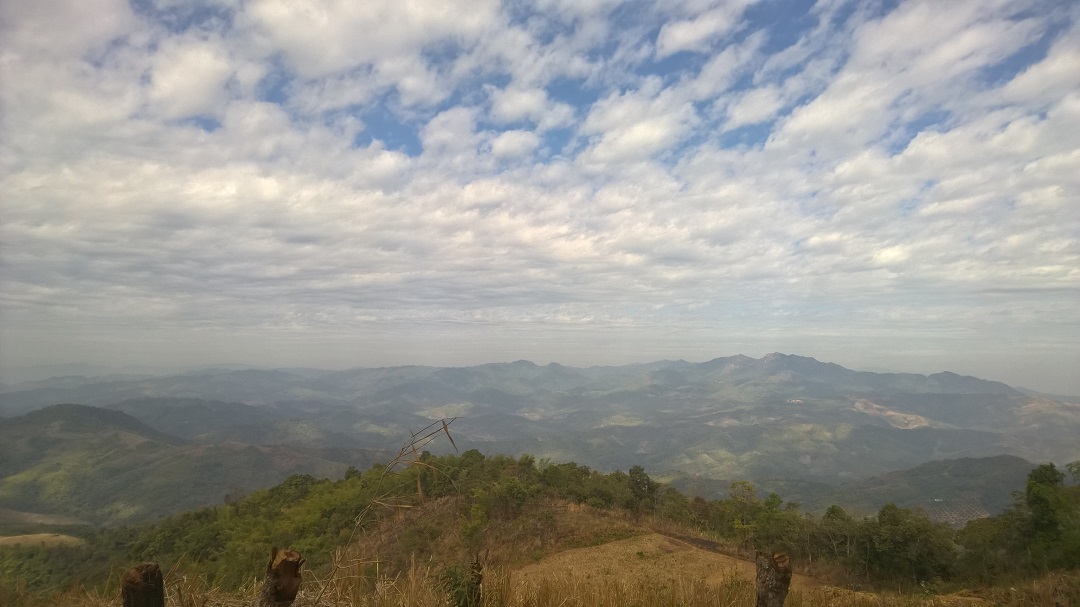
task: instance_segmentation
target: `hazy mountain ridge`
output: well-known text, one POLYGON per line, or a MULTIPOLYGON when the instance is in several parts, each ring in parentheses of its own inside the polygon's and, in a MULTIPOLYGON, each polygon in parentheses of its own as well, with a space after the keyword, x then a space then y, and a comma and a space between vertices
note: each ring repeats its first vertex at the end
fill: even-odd
POLYGON ((1021 392, 1001 383, 945 372, 926 375, 854 371, 810 358, 776 353, 757 359, 739 355, 697 363, 678 360, 620 366, 578 368, 521 361, 454 368, 411 366, 320 372, 316 370, 213 370, 124 381, 38 383, 26 390, 19 384, 0 394, 0 414, 11 415, 54 398, 122 409, 154 428, 200 440, 236 440, 317 448, 358 446, 392 450, 434 418, 461 417, 454 434, 460 448, 570 460, 604 470, 625 469, 637 463, 657 472, 672 471, 720 479, 792 478, 833 484, 904 469, 935 459, 1013 455, 1032 461, 1073 461, 1080 458, 1080 406, 1021 392))
POLYGON ((280 414, 273 409, 234 402, 210 401, 193 398, 165 398, 160 397, 131 399, 106 407, 107 409, 121 411, 154 428, 185 439, 196 439, 232 426, 263 423, 280 418, 280 414))

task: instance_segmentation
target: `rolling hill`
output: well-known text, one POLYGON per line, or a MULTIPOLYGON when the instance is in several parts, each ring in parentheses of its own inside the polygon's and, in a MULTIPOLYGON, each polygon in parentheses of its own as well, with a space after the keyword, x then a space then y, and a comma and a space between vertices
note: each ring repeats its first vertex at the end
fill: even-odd
MULTIPOLYGON (((857 515, 866 516, 877 512, 883 506, 890 503, 907 508, 921 508, 933 520, 960 526, 973 519, 999 514, 1015 504, 1014 493, 1024 490, 1027 476, 1036 465, 1016 456, 1000 455, 990 457, 935 460, 904 470, 890 472, 837 485, 793 479, 773 478, 762 479, 756 484, 760 493, 776 492, 788 501, 799 503, 805 511, 824 512, 830 505, 837 504, 857 515)), ((727 496, 731 481, 674 474, 666 479, 674 486, 688 494, 713 499, 727 496)))
POLYGON ((355 450, 309 449, 247 444, 238 442, 195 443, 155 430, 123 412, 63 403, 0 422, 0 508, 39 514, 72 516, 94 523, 135 522, 223 501, 227 495, 236 496, 279 483, 293 473, 307 473, 324 477, 341 477, 349 465, 368 466, 383 454, 355 450))

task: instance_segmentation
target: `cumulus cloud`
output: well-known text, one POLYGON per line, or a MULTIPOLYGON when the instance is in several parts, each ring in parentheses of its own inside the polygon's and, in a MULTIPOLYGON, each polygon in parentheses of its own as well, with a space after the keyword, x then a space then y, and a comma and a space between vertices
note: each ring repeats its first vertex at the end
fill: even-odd
POLYGON ((739 97, 728 110, 728 120, 725 126, 730 129, 762 122, 771 118, 785 105, 779 90, 775 87, 763 87, 748 91, 739 97))
POLYGON ((292 68, 304 77, 311 78, 345 70, 362 65, 416 55, 430 45, 449 39, 469 43, 483 33, 496 19, 498 4, 492 1, 431 3, 418 0, 383 0, 361 3, 333 0, 305 3, 296 3, 279 0, 259 0, 246 8, 244 15, 266 40, 269 49, 283 53, 292 68))
POLYGON ((539 137, 532 132, 519 130, 506 131, 497 136, 491 143, 492 153, 498 157, 516 157, 529 154, 539 146, 540 142, 539 137))
POLYGON ((595 103, 590 113, 581 126, 581 133, 592 136, 592 144, 583 155, 586 161, 598 162, 602 164, 646 159, 663 150, 671 149, 687 134, 697 118, 692 105, 672 92, 662 90, 659 79, 651 78, 645 80, 640 89, 620 94, 614 94, 595 103))
POLYGON ((656 56, 662 58, 681 51, 703 52, 708 50, 714 40, 735 29, 739 22, 740 15, 747 2, 726 2, 720 6, 703 12, 691 18, 673 21, 664 24, 658 35, 656 43, 656 56))
POLYGON ((504 89, 492 89, 491 94, 491 117, 497 124, 504 125, 527 121, 535 123, 541 131, 568 126, 574 121, 574 110, 569 104, 552 101, 543 88, 508 87, 504 89))
POLYGON ((164 116, 173 119, 216 113, 223 107, 228 97, 225 86, 233 71, 227 56, 220 46, 211 42, 195 40, 191 41, 172 41, 156 54, 152 69, 150 99, 160 107, 164 116))
POLYGON ((102 47, 113 40, 130 32, 138 23, 126 0, 44 0, 40 2, 19 2, 5 3, 0 10, 0 26, 4 34, 6 51, 15 53, 30 52, 43 58, 51 56, 75 56, 102 47))
POLYGON ((97 362, 183 364, 229 359, 261 364, 453 364, 522 357, 573 363, 607 363, 787 350, 851 364, 971 372, 1060 391, 1074 390, 1079 351, 1080 201, 1080 94, 1077 11, 1070 3, 960 2, 941 4, 905 1, 886 11, 824 2, 788 21, 773 21, 742 3, 658 2, 630 12, 610 2, 550 2, 539 7, 415 2, 223 3, 202 7, 180 22, 147 6, 100 2, 5 3, 0 51, 3 144, 0 148, 0 366, 94 358, 97 362), (1003 352, 1011 348, 1038 362, 1039 371, 1020 371, 1003 352))

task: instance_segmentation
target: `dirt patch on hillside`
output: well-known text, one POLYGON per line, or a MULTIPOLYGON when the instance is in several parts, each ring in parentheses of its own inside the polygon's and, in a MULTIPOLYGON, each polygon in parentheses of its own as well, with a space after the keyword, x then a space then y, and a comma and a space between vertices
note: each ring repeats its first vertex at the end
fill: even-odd
POLYGON ((47 533, 0 537, 0 546, 11 546, 22 545, 26 546, 41 545, 48 546, 71 545, 79 545, 84 543, 82 539, 67 535, 47 533))
POLYGON ((888 408, 872 402, 868 400, 863 399, 858 401, 853 405, 853 409, 871 416, 882 418, 893 427, 900 429, 913 429, 930 427, 930 422, 924 417, 911 413, 905 413, 888 409, 888 408))
MULTIPOLYGON (((701 579, 711 583, 718 583, 734 578, 753 581, 756 569, 753 563, 699 548, 687 542, 654 533, 596 546, 563 551, 516 570, 513 576, 519 581, 536 582, 542 579, 573 577, 585 579, 631 579, 643 581, 673 581, 679 579, 701 579)), ((794 574, 791 587, 805 589, 820 586, 812 578, 794 574)))

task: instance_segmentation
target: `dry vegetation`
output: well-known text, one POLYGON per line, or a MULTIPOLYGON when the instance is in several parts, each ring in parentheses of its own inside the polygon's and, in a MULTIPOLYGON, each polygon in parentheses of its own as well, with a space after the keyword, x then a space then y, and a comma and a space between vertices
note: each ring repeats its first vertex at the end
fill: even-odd
MULTIPOLYGON (((749 607, 755 604, 753 563, 634 526, 621 516, 602 516, 588 507, 559 508, 559 530, 567 534, 548 546, 547 556, 531 562, 521 561, 521 545, 488 551, 489 565, 484 571, 482 607, 749 607), (628 535, 625 539, 599 540, 628 535)), ((446 585, 445 569, 435 565, 460 554, 460 546, 429 545, 441 558, 414 559, 404 573, 388 576, 385 557, 377 556, 401 539, 400 532, 447 514, 453 499, 426 509, 402 512, 401 516, 365 533, 359 543, 335 556, 339 565, 331 580, 325 571, 303 570, 303 586, 293 606, 297 607, 457 607, 446 585)), ((795 574, 786 605, 793 607, 1080 607, 1080 574, 1050 576, 1018 586, 933 595, 928 588, 913 594, 859 592, 827 585, 810 576, 795 574)), ((255 603, 262 580, 256 578, 235 591, 212 586, 203 577, 186 573, 183 562, 166 573, 166 606, 171 607, 249 607, 255 603)), ((114 583, 108 591, 75 590, 50 599, 48 604, 75 607, 115 607, 121 603, 114 583)), ((27 593, 9 607, 45 607, 40 598, 27 593)), ((503 528, 499 544, 518 541, 511 528, 503 528)))
MULTIPOLYGON (((748 607, 754 605, 754 566, 747 561, 698 547, 686 541, 634 525, 628 516, 596 511, 586 506, 550 504, 557 524, 547 545, 523 546, 521 542, 533 530, 516 528, 515 524, 494 527, 483 582, 483 607, 748 607)), ((406 510, 368 531, 350 549, 339 551, 332 580, 326 571, 304 569, 303 586, 295 602, 295 607, 456 607, 446 586, 443 564, 462 557, 461 535, 454 532, 426 545, 402 574, 387 576, 389 559, 403 558, 399 548, 405 533, 449 520, 457 500, 445 498, 422 509, 406 510)), ((830 578, 795 574, 786 605, 813 607, 968 607, 983 606, 1080 607, 1080 574, 1052 576, 1017 586, 933 596, 928 587, 913 594, 879 594, 843 589, 820 582, 830 578)), ((249 607, 255 603, 262 580, 254 579, 238 590, 214 587, 203 577, 189 573, 191 563, 179 563, 166 573, 166 606, 171 607, 249 607)), ((117 607, 120 603, 116 582, 103 591, 80 589, 47 600, 28 592, 6 607, 43 607, 47 604, 75 607, 117 607)), ((656 527, 674 535, 680 530, 656 527)))
MULTIPOLYGON (((623 580, 647 580, 659 584, 678 584, 680 580, 697 579, 712 584, 722 584, 732 578, 751 580, 755 574, 754 564, 748 561, 700 549, 680 540, 657 534, 648 534, 597 546, 564 551, 513 572, 515 579, 523 583, 539 584, 545 580, 560 579, 579 579, 584 582, 613 583, 623 580)), ((793 575, 792 588, 810 589, 821 585, 805 575, 793 575)))
MULTIPOLYGON (((652 576, 612 575, 600 578, 577 575, 538 576, 545 564, 525 570, 490 569, 485 573, 483 607, 749 607, 755 604, 753 581, 734 570, 707 579, 679 574, 661 580, 652 576)), ((977 595, 962 593, 943 596, 872 594, 824 586, 793 588, 785 604, 794 607, 969 607, 999 605, 1005 607, 1067 607, 1080 605, 1080 577, 1053 576, 1015 588, 1002 588, 977 595)), ((339 576, 318 602, 318 607, 453 607, 436 571, 417 565, 403 575, 373 579, 362 576, 339 576)), ((256 581, 234 593, 208 587, 202 580, 171 571, 166 578, 166 606, 171 607, 249 607, 256 598, 256 581)), ((56 604, 74 607, 114 607, 120 603, 116 592, 73 591, 54 599, 56 604)), ((315 607, 316 582, 305 582, 305 587, 294 603, 295 607, 315 607)), ((11 607, 41 607, 41 603, 29 600, 16 602, 11 607)))

